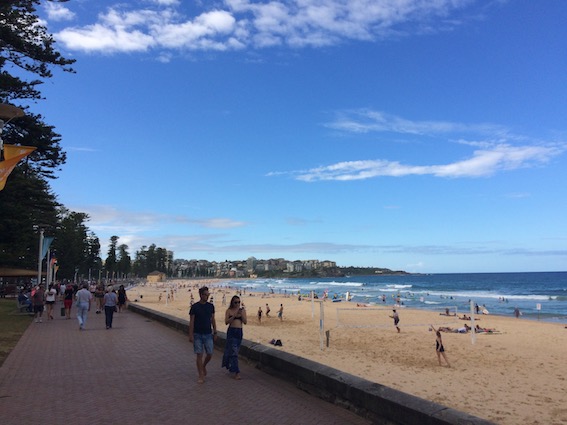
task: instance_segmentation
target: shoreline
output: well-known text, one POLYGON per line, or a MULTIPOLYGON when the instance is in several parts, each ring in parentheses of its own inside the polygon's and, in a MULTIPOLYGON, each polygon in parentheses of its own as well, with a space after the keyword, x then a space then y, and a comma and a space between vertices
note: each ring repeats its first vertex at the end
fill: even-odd
MULTIPOLYGON (((339 285, 339 294, 344 302, 344 294, 349 292, 354 297, 353 301, 378 306, 384 305, 379 298, 381 294, 388 297, 393 296, 393 287, 401 297, 402 303, 411 308, 429 311, 440 311, 447 307, 458 307, 459 314, 471 312, 468 302, 472 298, 484 306, 485 302, 491 316, 514 317, 513 307, 519 307, 523 318, 530 320, 567 324, 567 315, 562 306, 556 305, 548 309, 547 302, 556 303, 561 296, 557 295, 550 295, 543 300, 541 295, 536 294, 519 296, 519 300, 515 301, 516 294, 501 293, 502 298, 484 293, 463 295, 453 290, 445 292, 438 288, 429 289, 424 293, 424 288, 418 289, 407 289, 416 284, 420 285, 424 282, 405 282, 389 281, 379 284, 367 286, 373 295, 364 295, 366 284, 363 278, 372 278, 374 275, 356 275, 351 279, 337 281, 331 278, 328 282, 330 286, 326 287, 330 295, 339 285), (446 301, 454 298, 454 304, 446 301), (353 282, 362 284, 352 286, 353 282)), ((293 295, 300 289, 307 298, 309 290, 314 289, 321 296, 324 286, 322 278, 315 288, 307 288, 312 282, 307 283, 310 279, 291 277, 283 277, 279 279, 275 278, 251 279, 244 278, 234 279, 225 279, 241 288, 259 292, 264 291, 277 290, 280 296, 285 289, 293 295), (300 282, 297 286, 294 281, 300 282)), ((470 276, 470 273, 452 273, 443 275, 456 276, 470 276)), ((553 272, 544 272, 547 276, 553 272)), ((464 289, 465 293, 471 289, 464 289)), ((489 275, 495 273, 483 273, 489 275)), ((562 274, 566 272, 556 272, 562 274)))
MULTIPOLYGON (((324 306, 324 331, 330 331, 330 347, 325 347, 326 340, 321 340, 319 306, 290 295, 267 294, 247 291, 240 296, 248 311, 248 323, 244 329, 244 339, 268 345, 271 339, 280 339, 284 344, 279 349, 434 402, 506 425, 521 423, 550 424, 567 422, 567 397, 564 391, 567 368, 564 358, 567 347, 567 331, 562 324, 495 315, 482 316, 477 323, 482 327, 497 329, 494 333, 477 334, 473 345, 471 334, 443 333, 443 340, 452 368, 439 367, 436 358, 434 333, 428 330, 430 325, 457 328, 468 322, 452 317, 441 316, 438 312, 405 307, 399 309, 401 333, 397 333, 390 317, 392 304, 379 309, 368 307, 356 307, 356 303, 321 301, 324 306), (277 320, 276 313, 280 304, 284 305, 283 321, 277 320), (256 313, 260 305, 264 313, 262 324, 258 323, 256 313), (265 317, 265 303, 269 303, 272 313, 270 318, 265 317), (344 322, 348 327, 340 327, 338 321, 344 322)), ((160 287, 153 284, 129 289, 128 296, 132 303, 137 298, 140 305, 188 320, 190 293, 198 300, 197 288, 208 284, 214 298, 218 330, 225 330, 222 297, 224 292, 227 305, 236 288, 226 288, 226 281, 217 279, 198 280, 171 281, 160 287), (165 292, 173 293, 173 300, 166 301, 165 292), (177 290, 173 290, 167 285, 177 285, 177 290), (161 292, 163 301, 157 300, 161 292)))

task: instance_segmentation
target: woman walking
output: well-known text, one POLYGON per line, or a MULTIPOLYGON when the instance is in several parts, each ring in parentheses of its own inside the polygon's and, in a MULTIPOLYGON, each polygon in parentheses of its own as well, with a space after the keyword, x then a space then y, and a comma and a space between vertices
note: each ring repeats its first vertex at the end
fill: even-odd
POLYGON ((232 297, 229 308, 225 311, 225 322, 228 326, 225 349, 222 362, 222 367, 226 367, 230 373, 234 374, 234 379, 241 380, 238 358, 239 349, 243 338, 243 324, 247 324, 247 319, 246 310, 241 306, 241 302, 239 297, 235 295, 232 297))
POLYGON ((120 285, 119 289, 118 290, 118 310, 119 314, 122 310, 122 309, 126 304, 127 298, 126 289, 125 291, 124 285, 120 285))
POLYGON ((64 293, 64 301, 63 299, 64 304, 66 319, 71 319, 71 311, 74 295, 74 290, 72 284, 67 284, 64 293))
POLYGON ((439 365, 442 366, 441 357, 442 356, 445 361, 446 362, 448 367, 450 367, 449 361, 448 361, 443 344, 441 333, 438 329, 437 331, 431 324, 431 327, 436 334, 436 352, 438 359, 439 365))
POLYGON ((53 310, 56 299, 57 294, 57 290, 54 288, 54 284, 52 283, 50 284, 49 285, 48 290, 45 294, 45 301, 47 308, 47 317, 52 320, 54 319, 53 314, 53 310))

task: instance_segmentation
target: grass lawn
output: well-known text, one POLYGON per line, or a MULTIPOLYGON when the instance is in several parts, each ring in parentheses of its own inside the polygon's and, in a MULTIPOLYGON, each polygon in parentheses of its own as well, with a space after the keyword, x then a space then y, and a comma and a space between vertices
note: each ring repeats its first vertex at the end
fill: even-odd
POLYGON ((15 298, 2 298, 0 301, 0 367, 2 365, 9 354, 16 345, 22 335, 27 328, 33 321, 33 316, 25 314, 20 314, 17 308, 17 302, 15 298))

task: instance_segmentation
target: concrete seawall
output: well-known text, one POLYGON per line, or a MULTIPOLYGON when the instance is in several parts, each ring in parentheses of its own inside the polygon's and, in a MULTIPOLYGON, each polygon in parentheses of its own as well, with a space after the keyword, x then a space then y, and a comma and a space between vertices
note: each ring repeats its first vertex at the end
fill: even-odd
MULTIPOLYGON (((261 370, 290 382, 310 394, 347 409, 379 425, 494 425, 494 423, 396 390, 280 350, 272 347, 243 340, 239 356, 244 358, 261 370)), ((128 309, 137 313, 187 334, 189 321, 150 309, 136 303, 129 303, 128 309)), ((219 331, 215 345, 220 349, 224 349, 226 334, 219 331)))

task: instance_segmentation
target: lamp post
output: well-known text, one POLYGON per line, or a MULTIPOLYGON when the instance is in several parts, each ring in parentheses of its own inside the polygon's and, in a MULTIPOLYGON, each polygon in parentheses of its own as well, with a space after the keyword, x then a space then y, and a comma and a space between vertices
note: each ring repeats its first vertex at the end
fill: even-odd
POLYGON ((39 246, 38 255, 38 278, 37 285, 41 284, 42 264, 42 258, 43 260, 42 254, 44 235, 44 230, 42 227, 40 230, 39 246))
POLYGON ((2 131, 5 125, 6 124, 13 119, 24 115, 24 113, 21 109, 14 106, 8 104, 0 103, 0 161, 4 161, 4 144, 1 135, 2 135, 2 131))

